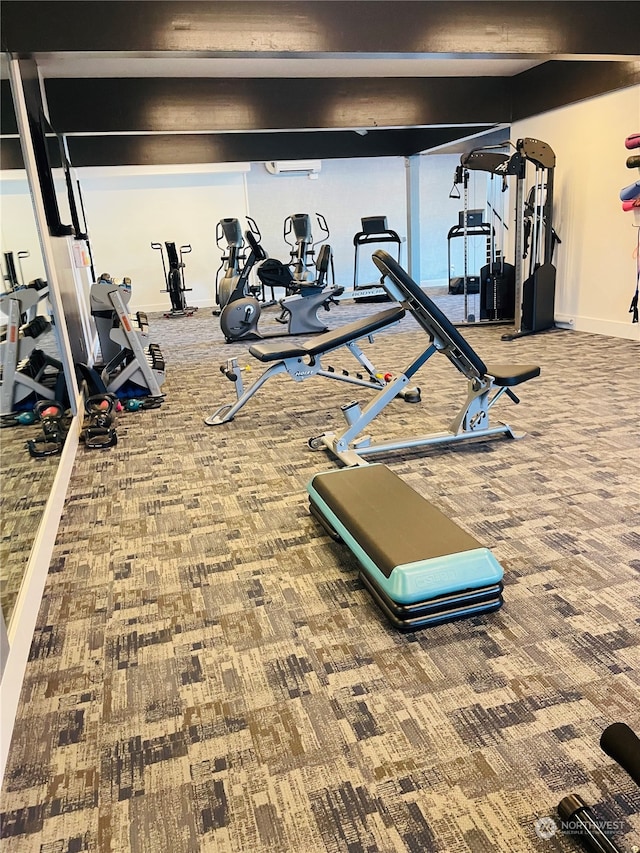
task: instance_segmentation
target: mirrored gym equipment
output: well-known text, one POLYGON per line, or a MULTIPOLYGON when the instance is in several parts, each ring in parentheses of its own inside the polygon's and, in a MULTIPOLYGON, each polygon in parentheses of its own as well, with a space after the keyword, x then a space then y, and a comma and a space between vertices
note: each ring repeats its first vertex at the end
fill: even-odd
POLYGON ((54 403, 57 397, 66 396, 65 383, 52 308, 47 298, 48 289, 43 279, 44 271, 25 178, 18 180, 17 175, 0 180, 4 223, 3 240, 10 239, 9 228, 21 230, 19 245, 31 247, 22 259, 22 273, 45 286, 23 286, 3 277, 5 290, 0 297, 0 322, 2 326, 0 395, 2 452, 0 456, 0 522, 2 546, 0 556, 0 597, 5 624, 9 626, 43 510, 57 470, 59 453, 35 465, 26 447, 26 442, 37 437, 39 429, 34 409, 38 402, 44 400, 54 403))
MULTIPOLYGON (((11 634, 14 610, 60 460, 59 451, 35 458, 30 455, 26 442, 35 440, 42 435, 42 420, 33 412, 38 402, 55 402, 55 398, 65 398, 57 402, 68 405, 68 385, 62 361, 59 337, 60 320, 51 300, 30 190, 20 151, 16 145, 16 161, 2 171, 0 178, 0 194, 2 198, 2 286, 0 296, 0 322, 3 328, 2 353, 2 380, 0 395, 2 401, 0 473, 1 506, 0 596, 5 629, 11 634)), ((3 55, 3 77, 9 76, 3 55)), ((64 189, 58 188, 59 195, 64 197, 64 189)), ((36 443, 36 449, 42 450, 44 445, 36 443)), ((3 146, 10 143, 4 136, 3 146)), ((6 126, 3 131, 7 133, 12 129, 6 126)))

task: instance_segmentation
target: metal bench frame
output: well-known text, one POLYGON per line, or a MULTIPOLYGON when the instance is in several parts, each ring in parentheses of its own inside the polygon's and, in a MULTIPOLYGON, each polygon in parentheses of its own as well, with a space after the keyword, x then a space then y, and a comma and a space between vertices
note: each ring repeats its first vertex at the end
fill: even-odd
POLYGON ((347 466, 367 464, 363 457, 375 454, 385 454, 396 450, 501 436, 516 439, 525 436, 506 424, 490 425, 490 410, 505 393, 515 404, 520 401, 511 388, 539 375, 541 369, 535 365, 487 365, 423 290, 385 250, 378 250, 371 256, 383 276, 384 285, 391 297, 411 313, 430 338, 430 345, 412 361, 410 365, 377 393, 362 409, 357 401, 342 409, 348 426, 342 433, 326 432, 309 440, 309 446, 315 450, 326 449, 347 466), (411 438, 375 443, 363 432, 391 401, 403 391, 419 369, 436 353, 444 354, 467 380, 467 397, 446 431, 411 438))

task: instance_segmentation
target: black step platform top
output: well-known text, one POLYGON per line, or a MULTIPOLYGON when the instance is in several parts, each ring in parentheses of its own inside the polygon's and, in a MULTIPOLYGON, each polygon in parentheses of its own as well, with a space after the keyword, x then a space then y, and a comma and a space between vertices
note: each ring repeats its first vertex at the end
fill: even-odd
POLYGON ((383 464, 374 464, 317 474, 311 484, 319 496, 341 521, 383 574, 388 578, 396 567, 444 556, 484 548, 477 540, 462 529, 383 464))

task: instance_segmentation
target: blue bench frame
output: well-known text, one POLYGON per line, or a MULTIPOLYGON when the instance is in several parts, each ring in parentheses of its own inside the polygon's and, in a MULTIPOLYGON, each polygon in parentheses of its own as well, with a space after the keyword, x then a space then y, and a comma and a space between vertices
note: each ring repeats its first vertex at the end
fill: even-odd
POLYGON ((235 383, 236 402, 222 405, 203 421, 206 425, 213 426, 230 422, 266 381, 278 374, 286 373, 297 383, 316 376, 362 386, 372 390, 383 388, 385 384, 375 367, 356 343, 363 338, 373 339, 373 334, 398 322, 404 317, 405 311, 399 304, 385 310, 316 336, 305 343, 268 341, 257 343, 249 347, 249 353, 261 363, 270 365, 251 386, 245 390, 236 359, 230 359, 220 371, 235 383), (339 373, 323 368, 321 359, 324 355, 346 346, 346 348, 360 365, 362 378, 345 373, 339 373))
POLYGON ((486 364, 437 306, 391 255, 383 250, 377 250, 371 257, 382 274, 388 294, 412 315, 429 336, 430 344, 405 370, 384 387, 362 408, 356 403, 343 410, 348 426, 342 433, 327 432, 308 441, 313 450, 327 449, 347 466, 364 464, 362 457, 404 449, 498 436, 517 438, 523 437, 524 433, 517 433, 507 424, 490 425, 490 409, 505 393, 514 403, 520 403, 512 388, 540 375, 540 366, 528 364, 486 364), (419 369, 436 353, 444 355, 467 380, 467 394, 462 406, 446 431, 395 441, 372 443, 369 436, 358 437, 395 397, 403 391, 419 369))

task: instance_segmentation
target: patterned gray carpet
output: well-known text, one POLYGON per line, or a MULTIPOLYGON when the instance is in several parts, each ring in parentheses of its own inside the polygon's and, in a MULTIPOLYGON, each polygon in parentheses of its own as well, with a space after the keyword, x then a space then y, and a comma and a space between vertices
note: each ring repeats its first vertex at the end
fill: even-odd
MULTIPOLYGON (((187 319, 149 318, 168 365, 163 408, 119 416, 119 445, 108 451, 79 450, 33 642, 3 792, 3 853, 196 853, 318 853, 453 853, 578 851, 577 839, 536 831, 536 820, 554 816, 561 797, 579 792, 626 850, 640 838, 640 790, 598 747, 600 733, 618 719, 640 732, 640 524, 637 343, 568 332, 553 332, 504 344, 498 327, 467 328, 464 335, 487 360, 540 363, 543 374, 522 388, 520 406, 501 401, 496 414, 529 434, 521 441, 500 440, 396 455, 382 461, 495 553, 505 570, 505 605, 499 612, 404 635, 391 628, 362 587, 350 552, 327 537, 308 513, 305 486, 314 473, 335 468, 333 460, 306 447, 308 438, 341 424, 340 405, 367 392, 317 378, 297 384, 286 376, 270 380, 231 424, 207 428, 202 419, 234 395, 218 368, 224 359, 238 354, 248 382, 261 370, 242 344, 224 345, 217 320, 204 310, 187 319)), ((393 403, 371 430, 376 439, 420 434, 445 427, 461 402, 466 385, 445 358, 435 357, 420 374, 422 404, 393 403)), ((399 371, 427 342, 409 317, 365 346, 379 370, 399 371)), ((385 306, 341 305, 327 315, 334 325, 385 306)), ((348 353, 334 359, 336 368, 349 367, 348 353)))
MULTIPOLYGON (((28 439, 36 439, 43 435, 41 423, 36 424, 7 426, 0 430, 0 601, 6 625, 9 624, 41 519, 57 472, 59 455, 35 459, 30 456, 26 444, 28 439)), ((37 348, 52 358, 59 359, 59 352, 54 333, 51 329, 39 336, 37 348)), ((47 370, 52 386, 55 382, 55 370, 47 370)), ((21 401, 26 409, 29 404, 25 401, 21 401)), ((4 423, 11 422, 8 416, 4 423)))
POLYGON ((17 598, 41 518, 48 499, 58 466, 59 456, 36 459, 31 458, 26 447, 26 441, 43 434, 40 425, 4 427, 0 435, 0 451, 2 458, 0 468, 1 484, 0 499, 0 600, 5 621, 8 625, 17 598))

